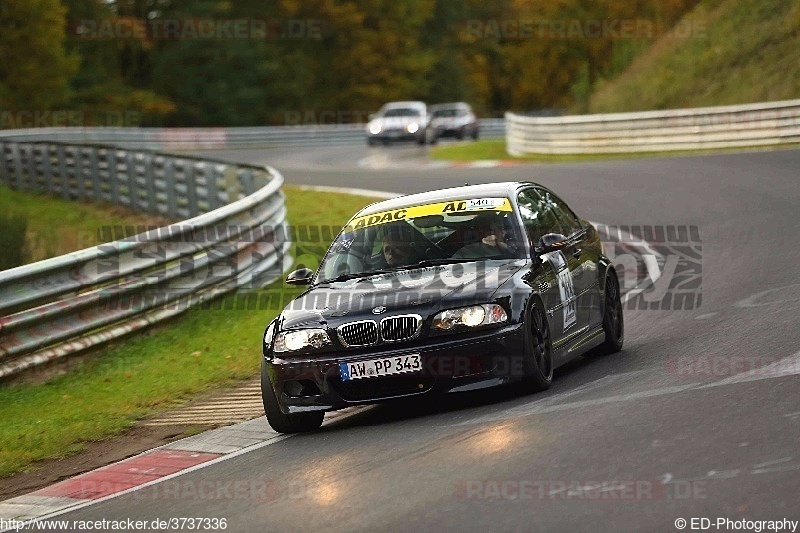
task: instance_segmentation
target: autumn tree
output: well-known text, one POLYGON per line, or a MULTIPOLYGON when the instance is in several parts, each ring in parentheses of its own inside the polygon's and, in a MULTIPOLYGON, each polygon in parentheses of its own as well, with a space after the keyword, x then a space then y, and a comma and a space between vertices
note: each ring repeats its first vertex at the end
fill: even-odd
POLYGON ((3 0, 0 4, 0 108, 6 110, 31 109, 42 110, 50 109, 65 103, 69 96, 69 80, 78 68, 78 57, 65 51, 66 10, 58 0, 3 0))

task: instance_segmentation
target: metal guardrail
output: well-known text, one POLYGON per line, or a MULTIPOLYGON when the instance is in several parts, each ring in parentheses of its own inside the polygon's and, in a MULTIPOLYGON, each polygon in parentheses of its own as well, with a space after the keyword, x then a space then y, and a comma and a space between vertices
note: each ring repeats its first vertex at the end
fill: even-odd
MULTIPOLYGON (((241 287, 256 287, 278 278, 285 269, 290 242, 286 237, 284 196, 280 189, 284 179, 275 169, 123 149, 111 146, 75 146, 56 143, 19 143, 0 138, 0 181, 14 189, 44 191, 71 199, 98 200, 127 206, 137 210, 187 220, 161 228, 150 229, 132 237, 119 235, 117 240, 50 259, 0 272, 0 379, 130 333, 177 314, 197 304, 241 287)), ((123 233, 123 228, 109 228, 110 234, 123 233)))
MULTIPOLYGON (((0 131, 0 139, 14 140, 22 142, 51 141, 76 144, 95 143, 111 144, 131 149, 186 150, 280 146, 296 146, 353 145, 364 144, 366 139, 364 124, 348 125, 329 125, 307 126, 214 128, 124 128, 120 127, 24 129, 0 131)), ((505 119, 481 119, 480 124, 481 136, 485 138, 502 138, 505 133, 505 119)))
POLYGON ((591 154, 649 152, 767 146, 800 142, 800 99, 744 105, 629 113, 533 118, 506 112, 506 140, 508 153, 517 156, 529 154, 591 154))

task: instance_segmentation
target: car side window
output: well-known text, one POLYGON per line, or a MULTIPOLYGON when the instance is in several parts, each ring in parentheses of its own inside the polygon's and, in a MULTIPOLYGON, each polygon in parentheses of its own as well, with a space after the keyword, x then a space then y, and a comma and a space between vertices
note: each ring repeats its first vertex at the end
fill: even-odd
POLYGON ((550 233, 559 233, 563 234, 566 230, 562 226, 561 222, 554 208, 554 204, 548 202, 543 198, 533 189, 525 189, 518 194, 518 201, 519 211, 524 223, 526 232, 533 246, 536 246, 543 235, 550 233))
POLYGON ((581 230, 581 224, 578 218, 566 204, 566 203, 551 192, 546 190, 536 189, 539 195, 547 206, 548 210, 552 211, 558 219, 563 230, 561 233, 566 236, 570 236, 576 232, 581 230))

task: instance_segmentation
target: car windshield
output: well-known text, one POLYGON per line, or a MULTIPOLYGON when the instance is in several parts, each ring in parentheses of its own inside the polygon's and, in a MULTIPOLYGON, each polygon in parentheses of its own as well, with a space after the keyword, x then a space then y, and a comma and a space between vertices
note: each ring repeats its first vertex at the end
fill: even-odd
POLYGON ((456 117, 459 114, 457 109, 453 108, 444 109, 436 110, 432 113, 433 117, 442 118, 456 117))
POLYGON ((418 110, 410 108, 396 108, 387 110, 383 113, 383 117, 395 117, 414 116, 418 116, 421 114, 418 110))
POLYGON ((510 201, 506 198, 468 198, 431 204, 409 206, 353 218, 345 227, 330 247, 317 273, 317 282, 321 283, 429 265, 503 259, 525 258, 525 253, 522 238, 510 201))

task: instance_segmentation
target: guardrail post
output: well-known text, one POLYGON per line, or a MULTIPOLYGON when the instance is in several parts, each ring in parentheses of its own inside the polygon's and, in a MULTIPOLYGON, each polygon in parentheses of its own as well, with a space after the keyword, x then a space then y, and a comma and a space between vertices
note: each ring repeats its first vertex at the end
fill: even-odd
POLYGON ((217 184, 218 176, 224 173, 219 171, 220 166, 224 169, 224 166, 218 164, 214 164, 209 166, 206 176, 206 186, 209 204, 209 209, 212 210, 220 206, 218 182, 217 184))
POLYGON ((84 170, 84 148, 79 147, 74 150, 74 162, 75 174, 77 181, 77 199, 82 201, 86 199, 86 192, 84 170))
POLYGON ((135 210, 140 208, 139 204, 138 191, 136 176, 136 165, 134 153, 130 151, 126 151, 125 154, 127 179, 128 183, 128 191, 129 207, 135 210))
POLYGON ((88 152, 89 160, 89 167, 91 175, 91 180, 93 191, 93 198, 96 202, 102 200, 102 188, 101 188, 98 164, 97 157, 98 159, 98 148, 94 147, 90 147, 88 152))
POLYGON ((12 164, 15 168, 13 180, 15 189, 24 190, 23 181, 23 166, 20 154, 20 146, 16 143, 12 143, 11 146, 12 164))
POLYGON ((46 189, 49 194, 55 194, 52 170, 51 159, 52 146, 48 145, 43 145, 43 169, 46 189))
POLYGON ((117 206, 120 202, 119 183, 117 173, 117 159, 116 148, 109 148, 106 154, 107 169, 108 183, 110 191, 111 202, 117 206))
POLYGON ((185 164, 186 188, 187 186, 188 206, 189 212, 191 217, 195 216, 199 214, 196 186, 196 178, 195 163, 185 164))
POLYGON ((154 176, 154 157, 150 154, 144 154, 143 156, 147 201, 147 211, 154 214, 159 214, 155 189, 154 176))
POLYGON ((175 175, 174 163, 172 158, 166 158, 164 164, 164 174, 165 180, 168 216, 175 218, 178 217, 177 208, 177 195, 175 175))
POLYGON ((0 142, 0 181, 7 186, 10 185, 10 178, 7 166, 7 153, 9 145, 8 143, 0 142))
POLYGON ((66 170, 66 164, 65 147, 60 144, 56 145, 57 167, 59 178, 60 192, 63 199, 70 199, 68 180, 68 176, 66 170))

